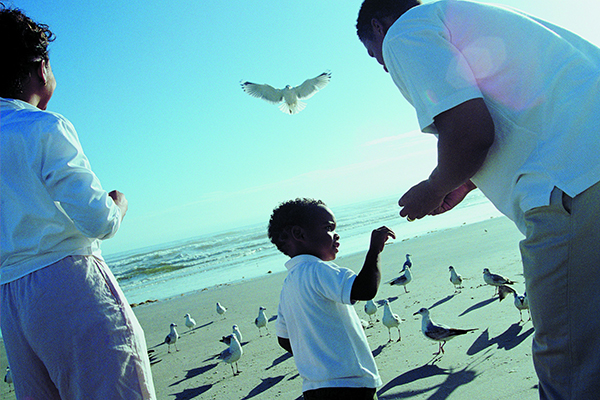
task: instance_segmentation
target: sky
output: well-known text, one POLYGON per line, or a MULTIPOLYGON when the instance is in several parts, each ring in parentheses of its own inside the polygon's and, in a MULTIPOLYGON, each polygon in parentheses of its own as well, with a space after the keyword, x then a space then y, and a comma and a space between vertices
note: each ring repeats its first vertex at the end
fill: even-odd
MULTIPOLYGON (((279 203, 297 197, 318 197, 332 207, 394 195, 401 196, 408 188, 428 176, 436 161, 436 138, 419 132, 415 112, 396 88, 388 74, 367 53, 355 34, 356 17, 362 0, 245 1, 135 0, 122 1, 24 0, 4 0, 6 4, 20 9, 37 22, 48 24, 57 37, 50 47, 50 60, 58 85, 47 109, 64 115, 74 124, 87 157, 105 189, 123 191, 129 202, 129 210, 117 235, 103 243, 104 254, 112 254, 263 222, 266 226, 271 212, 279 203), (270 84, 281 89, 288 84, 295 86, 328 70, 332 73, 331 83, 306 102, 308 107, 297 115, 284 115, 276 106, 244 94, 240 86, 240 80, 270 84)), ((582 0, 570 3, 556 0, 498 0, 494 2, 514 7, 570 29, 600 46, 596 0, 582 0)))

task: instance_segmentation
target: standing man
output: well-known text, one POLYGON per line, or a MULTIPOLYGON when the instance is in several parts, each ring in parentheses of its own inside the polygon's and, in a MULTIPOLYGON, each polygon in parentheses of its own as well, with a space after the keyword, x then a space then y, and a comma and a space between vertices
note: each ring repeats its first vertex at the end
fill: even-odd
POLYGON ((453 208, 474 188, 479 187, 495 206, 512 220, 526 237, 520 244, 529 301, 534 325, 533 358, 540 383, 539 392, 542 399, 594 399, 600 392, 600 337, 589 332, 600 332, 600 129, 600 49, 570 31, 515 10, 466 1, 444 0, 423 4, 418 0, 364 0, 357 23, 358 36, 368 51, 389 73, 401 92, 416 110, 421 130, 438 136, 438 163, 428 179, 414 186, 400 198, 401 216, 412 220, 445 212, 453 208))
POLYGON ((128 208, 126 197, 118 191, 105 192, 91 169, 72 124, 62 116, 45 110, 57 84, 50 66, 47 46, 55 38, 47 25, 35 23, 19 10, 6 8, 0 2, 0 167, 1 233, 0 260, 0 323, 17 399, 155 399, 149 361, 143 332, 114 277, 100 255, 100 242, 115 235, 128 208))

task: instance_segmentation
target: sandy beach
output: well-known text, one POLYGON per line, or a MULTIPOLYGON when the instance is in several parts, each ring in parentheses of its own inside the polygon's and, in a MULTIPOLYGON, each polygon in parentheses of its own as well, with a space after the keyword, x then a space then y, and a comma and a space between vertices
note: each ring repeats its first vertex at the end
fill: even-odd
MULTIPOLYGON (((536 378, 531 358, 532 322, 519 322, 520 317, 511 297, 499 303, 493 287, 485 284, 482 277, 483 267, 516 280, 514 287, 521 294, 524 287, 518 243, 522 236, 508 219, 499 217, 406 240, 397 240, 387 245, 381 256, 382 283, 375 301, 389 300, 393 311, 405 320, 400 325, 402 340, 397 342, 397 331, 392 331, 393 342, 388 343, 388 329, 380 322, 384 307, 379 307, 374 325, 365 330, 384 384, 378 391, 379 399, 537 399, 536 378), (433 321, 459 328, 478 328, 473 332, 456 338, 445 345, 445 353, 440 357, 433 357, 439 345, 425 338, 420 331, 421 317, 412 315, 422 307, 429 307, 433 321), (407 285, 408 293, 402 288, 384 283, 399 275, 406 253, 411 253, 413 281, 407 285), (449 279, 450 264, 463 276, 463 289, 457 294, 449 279)), ((278 346, 275 333, 275 323, 279 294, 286 273, 278 273, 247 281, 215 287, 166 300, 138 305, 134 309, 145 331, 147 343, 153 357, 153 376, 158 399, 300 399, 302 380, 298 375, 293 358, 278 346), (226 347, 218 339, 232 332, 232 324, 237 324, 243 335, 242 346, 244 353, 239 363, 240 374, 234 377, 230 365, 219 361, 216 356, 226 347), (260 306, 266 307, 270 322, 262 337, 254 324, 260 306), (178 351, 162 344, 172 322, 178 324, 178 351), (184 317, 189 312, 198 324, 191 331, 186 327, 184 317), (227 307, 225 315, 219 316, 214 308, 217 301, 227 307)), ((338 265, 359 271, 365 254, 344 255, 342 238, 338 265)), ((14 395, 2 381, 0 399, 13 399, 14 395)), ((363 301, 355 305, 358 315, 367 321, 363 301)), ((0 356, 1 372, 6 368, 6 356, 3 350, 0 356)))

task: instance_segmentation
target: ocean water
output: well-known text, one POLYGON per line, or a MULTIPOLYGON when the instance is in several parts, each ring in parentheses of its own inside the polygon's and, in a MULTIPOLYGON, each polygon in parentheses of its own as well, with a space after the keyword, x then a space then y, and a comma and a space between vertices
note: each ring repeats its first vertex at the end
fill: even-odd
MULTIPOLYGON (((270 273, 285 271, 284 263, 288 259, 276 249, 267 238, 267 221, 265 223, 242 227, 223 232, 188 239, 173 243, 107 256, 105 258, 130 303, 137 303, 152 299, 160 300, 218 285, 258 277, 270 273)), ((396 232, 397 241, 496 217, 501 215, 478 190, 471 193, 460 205, 450 212, 434 217, 429 217, 410 223, 398 216, 397 196, 367 201, 340 207, 330 206, 337 220, 341 246, 338 257, 368 250, 371 231, 385 224, 396 232)))

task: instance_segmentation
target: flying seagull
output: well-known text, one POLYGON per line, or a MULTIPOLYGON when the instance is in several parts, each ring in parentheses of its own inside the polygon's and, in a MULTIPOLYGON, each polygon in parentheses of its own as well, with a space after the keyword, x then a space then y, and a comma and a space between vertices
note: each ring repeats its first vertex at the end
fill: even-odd
POLYGON ((422 315, 422 322, 421 331, 427 338, 439 342, 439 351, 433 355, 439 355, 440 353, 444 353, 444 346, 447 341, 457 336, 476 330, 478 328, 468 329, 463 329, 451 328, 440 324, 436 324, 430 317, 428 308, 422 308, 412 315, 422 315))
POLYGON ((496 274, 491 273, 488 268, 483 268, 483 278, 485 282, 489 285, 495 286, 495 291, 494 296, 498 291, 498 287, 502 285, 510 285, 515 283, 515 282, 503 276, 496 274))
POLYGON ((259 98, 273 104, 278 104, 281 111, 287 114, 296 114, 304 109, 306 105, 301 99, 307 99, 311 97, 319 90, 325 87, 329 82, 331 78, 331 72, 327 71, 314 78, 305 80, 301 85, 293 87, 289 85, 282 89, 277 89, 267 84, 258 84, 246 81, 241 82, 242 89, 251 96, 259 98))

